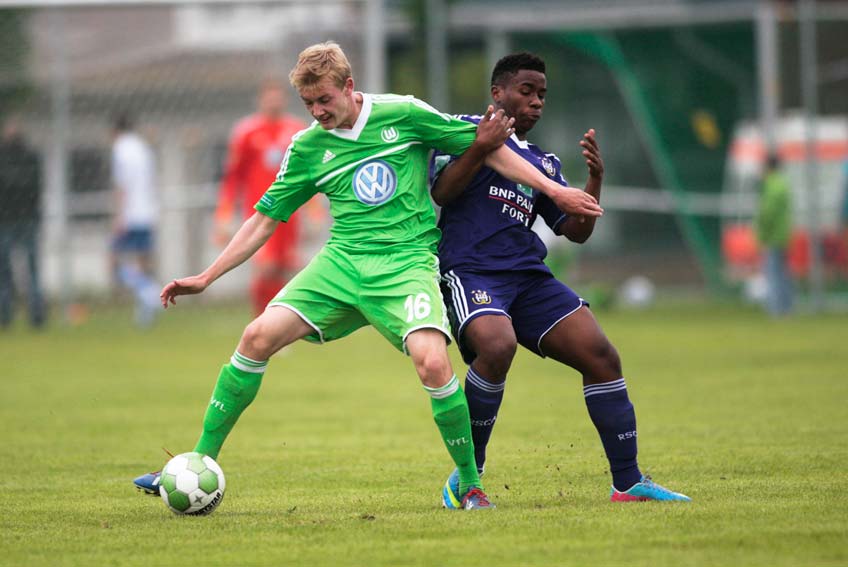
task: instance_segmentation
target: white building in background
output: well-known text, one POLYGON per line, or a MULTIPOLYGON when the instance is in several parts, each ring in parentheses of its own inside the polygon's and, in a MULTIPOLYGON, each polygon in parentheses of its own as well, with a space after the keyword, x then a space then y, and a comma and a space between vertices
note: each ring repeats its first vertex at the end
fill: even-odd
MULTIPOLYGON (((45 288, 52 296, 69 287, 73 296, 101 293, 112 285, 109 264, 111 200, 108 165, 111 117, 120 109, 135 115, 139 132, 150 142, 157 156, 160 199, 163 205, 158 227, 158 275, 166 279, 198 272, 220 252, 210 239, 211 222, 227 140, 235 120, 253 111, 257 85, 269 75, 285 79, 300 49, 309 44, 331 38, 342 43, 359 75, 363 66, 362 1, 316 3, 204 4, 99 7, 33 11, 28 23, 31 40, 30 73, 36 85, 36 95, 28 110, 28 132, 44 157, 47 181, 43 248, 45 288), (65 199, 61 199, 61 173, 64 159, 68 192, 65 199), (66 92, 66 119, 56 102, 66 92), (66 226, 61 221, 63 200, 69 216, 66 226), (68 121, 64 135, 56 136, 56 128, 68 121)), ((248 269, 239 269, 216 285, 210 295, 237 295, 246 288, 248 269)), ((297 100, 291 100, 290 111, 308 118, 297 100)))
MULTIPOLYGON (((817 171, 817 186, 810 187, 808 181, 809 154, 805 119, 799 111, 780 117, 775 124, 776 152, 781 161, 781 167, 789 180, 792 200, 793 234, 787 258, 796 277, 809 276, 811 268, 810 236, 816 233, 822 242, 825 279, 832 279, 848 273, 848 245, 843 234, 848 210, 848 116, 821 116, 814 123, 816 137, 813 146, 817 171), (815 223, 816 231, 810 232, 811 222, 815 223)), ((757 243, 753 223, 759 197, 759 190, 768 154, 760 124, 747 120, 736 127, 727 159, 723 200, 723 248, 726 273, 731 280, 747 282, 746 293, 752 298, 763 299, 765 282, 760 273, 761 252, 757 243)))
MULTIPOLYGON (((818 224, 823 231, 833 231, 839 229, 847 184, 848 144, 848 117, 842 116, 819 117, 814 126, 817 138, 813 146, 818 169, 818 187, 810 188, 806 182, 808 160, 806 124, 802 113, 788 113, 777 121, 776 128, 776 150, 791 184, 795 227, 807 229, 811 218, 809 208, 811 196, 815 195, 818 224)), ((745 122, 737 126, 729 152, 726 193, 739 195, 747 203, 755 203, 759 184, 766 159, 766 148, 759 123, 745 122)), ((753 211, 749 211, 741 216, 750 218, 753 211)))

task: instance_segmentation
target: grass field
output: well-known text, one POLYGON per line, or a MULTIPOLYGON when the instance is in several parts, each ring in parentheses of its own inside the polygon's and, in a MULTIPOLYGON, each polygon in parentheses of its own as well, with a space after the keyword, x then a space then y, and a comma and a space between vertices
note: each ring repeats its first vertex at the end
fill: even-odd
POLYGON ((691 495, 691 505, 611 504, 607 500, 610 481, 601 447, 585 410, 578 375, 569 369, 520 351, 490 449, 486 488, 499 509, 491 513, 448 512, 437 507, 440 486, 452 468, 431 419, 428 402, 407 360, 369 329, 323 348, 299 342, 273 360, 259 396, 236 428, 219 460, 227 474, 228 490, 222 506, 211 517, 177 517, 160 500, 135 493, 130 479, 163 464, 162 445, 176 452, 191 450, 219 367, 228 359, 247 320, 244 310, 199 307, 186 300, 149 333, 135 332, 118 312, 102 312, 77 329, 56 328, 35 336, 22 326, 0 336, 0 351, 5 369, 0 409, 4 433, 0 456, 0 565, 610 565, 848 565, 848 375, 848 323, 845 316, 809 316, 773 322, 757 312, 730 307, 683 306, 650 311, 599 313, 599 318, 619 350, 639 421, 640 465, 661 483, 691 495))

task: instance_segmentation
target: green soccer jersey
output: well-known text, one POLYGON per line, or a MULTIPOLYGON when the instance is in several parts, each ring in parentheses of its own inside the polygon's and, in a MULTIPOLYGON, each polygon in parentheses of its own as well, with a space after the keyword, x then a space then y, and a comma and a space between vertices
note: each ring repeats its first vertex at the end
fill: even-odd
POLYGON ((370 253, 420 248, 435 252, 440 235, 428 191, 428 158, 431 148, 455 155, 463 153, 475 139, 475 125, 439 112, 427 104, 411 96, 363 94, 362 109, 353 128, 325 130, 316 122, 293 137, 275 181, 255 206, 256 211, 285 222, 294 211, 317 192, 326 194, 330 202, 330 211, 334 220, 328 245, 353 253, 365 252, 370 253))

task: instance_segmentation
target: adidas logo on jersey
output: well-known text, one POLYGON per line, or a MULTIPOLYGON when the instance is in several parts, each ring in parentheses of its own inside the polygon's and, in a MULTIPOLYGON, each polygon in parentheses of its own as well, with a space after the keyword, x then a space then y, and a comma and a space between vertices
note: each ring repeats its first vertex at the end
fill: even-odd
POLYGON ((331 160, 335 157, 335 154, 330 151, 331 150, 326 150, 322 160, 322 163, 326 163, 331 160))

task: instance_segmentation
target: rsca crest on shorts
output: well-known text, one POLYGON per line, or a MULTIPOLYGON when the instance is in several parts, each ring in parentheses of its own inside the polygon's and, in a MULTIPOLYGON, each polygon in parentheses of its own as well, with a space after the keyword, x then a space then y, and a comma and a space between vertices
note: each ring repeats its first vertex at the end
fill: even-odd
POLYGON ((389 164, 381 160, 372 160, 359 166, 353 176, 353 189, 356 196, 363 204, 376 206, 385 203, 393 196, 397 187, 397 175, 389 164))
POLYGON ((472 302, 477 305, 481 305, 490 304, 492 301, 486 290, 472 290, 471 295, 472 302))

